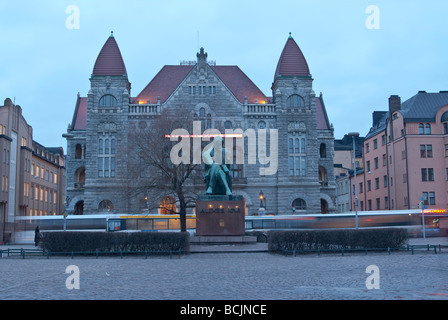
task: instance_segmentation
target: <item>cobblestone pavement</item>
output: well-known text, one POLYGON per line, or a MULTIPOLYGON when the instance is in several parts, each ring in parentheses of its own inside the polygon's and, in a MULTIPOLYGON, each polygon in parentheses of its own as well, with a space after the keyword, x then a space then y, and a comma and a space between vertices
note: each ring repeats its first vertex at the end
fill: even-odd
POLYGON ((128 257, 122 258, 101 257, 49 258, 6 258, 0 259, 0 299, 56 299, 135 300, 147 299, 152 300, 315 300, 346 299, 350 300, 369 299, 405 300, 424 299, 448 300, 448 253, 444 252, 436 254, 424 251, 413 254, 405 252, 359 254, 326 254, 319 256, 312 254, 293 257, 288 257, 266 253, 222 253, 192 254, 174 258, 164 257, 128 257), (79 267, 79 289, 67 289, 66 280, 73 275, 66 272, 66 268, 72 265, 79 267), (367 289, 366 282, 372 274, 365 271, 371 264, 377 267, 379 289, 367 289))

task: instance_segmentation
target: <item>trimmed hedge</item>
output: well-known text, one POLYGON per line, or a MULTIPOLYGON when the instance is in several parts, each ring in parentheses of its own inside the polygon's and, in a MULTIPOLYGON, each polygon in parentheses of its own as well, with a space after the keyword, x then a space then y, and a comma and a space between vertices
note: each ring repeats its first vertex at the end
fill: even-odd
POLYGON ((73 232, 67 231, 65 232, 49 232, 43 233, 42 240, 39 245, 46 251, 53 253, 86 252, 93 252, 97 251, 102 253, 115 252, 139 252, 152 251, 163 252, 176 251, 189 252, 189 234, 176 232, 137 232, 133 233, 121 232, 112 233, 108 232, 73 232))
POLYGON ((285 250, 320 250, 337 249, 398 248, 403 246, 408 238, 408 234, 406 229, 388 228, 383 229, 367 229, 321 230, 270 231, 268 234, 268 247, 269 251, 273 252, 285 250))

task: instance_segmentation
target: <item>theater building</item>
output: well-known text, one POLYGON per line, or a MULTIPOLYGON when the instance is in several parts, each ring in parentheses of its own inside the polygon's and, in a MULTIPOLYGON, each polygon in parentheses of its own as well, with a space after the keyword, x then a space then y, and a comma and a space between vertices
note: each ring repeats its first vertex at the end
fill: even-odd
MULTIPOLYGON (((65 136, 68 142, 68 178, 67 193, 69 201, 69 210, 72 214, 127 213, 148 212, 144 199, 137 199, 128 193, 133 182, 129 179, 129 169, 136 166, 127 155, 127 146, 132 143, 129 132, 148 127, 163 110, 189 110, 202 125, 202 129, 217 128, 228 128, 278 130, 278 165, 274 174, 260 176, 260 164, 246 164, 233 167, 234 194, 242 195, 246 202, 246 215, 258 214, 260 207, 259 194, 265 194, 266 214, 281 214, 302 213, 309 214, 335 212, 335 182, 333 164, 334 142, 333 130, 328 118, 322 94, 316 95, 313 89, 313 79, 304 55, 294 39, 290 36, 286 41, 284 48, 276 48, 280 54, 277 68, 265 76, 273 78, 272 93, 266 96, 238 66, 219 65, 208 60, 208 55, 203 48, 196 55, 197 60, 177 65, 165 65, 149 82, 142 92, 132 96, 130 83, 122 54, 112 33, 99 53, 90 78, 91 87, 86 97, 78 94, 72 121, 65 136)), ((177 199, 161 198, 159 208, 149 210, 151 214, 166 213, 165 206, 176 207, 177 199)))

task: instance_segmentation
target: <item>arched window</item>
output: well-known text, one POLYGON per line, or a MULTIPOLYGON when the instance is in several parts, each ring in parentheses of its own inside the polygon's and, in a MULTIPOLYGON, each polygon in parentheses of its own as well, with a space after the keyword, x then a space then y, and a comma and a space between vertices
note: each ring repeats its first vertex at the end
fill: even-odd
POLYGON ((99 103, 99 107, 106 108, 110 108, 117 107, 117 99, 112 95, 107 94, 109 95, 105 95, 100 99, 99 103))
POLYGON ((306 210, 306 204, 305 200, 301 199, 302 198, 298 198, 294 200, 292 204, 292 207, 296 209, 294 210, 306 210))
POLYGON ((296 95, 291 95, 287 100, 287 107, 305 107, 305 102, 303 98, 299 95, 294 94, 296 95))
POLYGON ((100 202, 98 206, 99 211, 105 212, 109 212, 113 211, 114 207, 112 202, 109 200, 104 200, 100 202))
POLYGON ((320 158, 326 158, 326 145, 325 143, 321 143, 320 146, 320 158))
POLYGON ((76 147, 75 155, 75 159, 82 159, 82 156, 83 152, 81 144, 77 144, 76 147))
POLYGON ((326 187, 328 186, 327 173, 326 169, 322 166, 319 166, 319 182, 321 185, 321 187, 326 187))
POLYGON ((424 134, 424 127, 423 123, 420 123, 419 126, 419 134, 422 135, 424 134))
POLYGON ((166 215, 171 214, 175 214, 176 212, 176 203, 174 198, 170 196, 165 196, 160 203, 160 214, 166 215))
POLYGON ((425 126, 425 133, 426 135, 430 135, 431 133, 431 126, 428 122, 425 126))

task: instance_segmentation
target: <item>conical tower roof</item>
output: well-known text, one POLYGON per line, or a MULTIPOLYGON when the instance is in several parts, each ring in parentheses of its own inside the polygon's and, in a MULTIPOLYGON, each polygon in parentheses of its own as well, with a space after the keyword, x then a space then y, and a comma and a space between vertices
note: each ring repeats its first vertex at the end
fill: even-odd
POLYGON ((120 50, 112 32, 110 36, 103 47, 96 61, 93 71, 93 75, 98 76, 127 76, 127 72, 120 50))
POLYGON ((310 76, 309 68, 306 60, 301 50, 295 41, 292 37, 290 32, 290 35, 283 50, 279 60, 275 74, 274 82, 278 77, 310 76))

